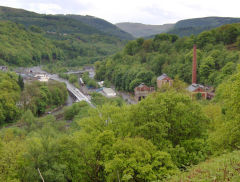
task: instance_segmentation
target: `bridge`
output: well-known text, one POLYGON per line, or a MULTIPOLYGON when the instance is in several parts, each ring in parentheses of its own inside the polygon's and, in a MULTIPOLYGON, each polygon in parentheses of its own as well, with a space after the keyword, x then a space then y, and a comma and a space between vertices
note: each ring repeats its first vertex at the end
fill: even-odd
POLYGON ((78 100, 75 102, 86 101, 90 106, 95 108, 95 106, 91 103, 90 99, 86 96, 77 88, 66 80, 58 77, 58 75, 54 74, 50 75, 49 74, 50 79, 61 82, 64 82, 66 84, 68 91, 78 100))

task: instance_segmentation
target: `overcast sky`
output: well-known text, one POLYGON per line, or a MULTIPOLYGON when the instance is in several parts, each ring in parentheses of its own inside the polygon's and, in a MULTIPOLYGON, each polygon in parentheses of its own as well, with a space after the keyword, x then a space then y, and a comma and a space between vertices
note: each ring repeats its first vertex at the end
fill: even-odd
POLYGON ((0 5, 29 10, 40 13, 49 14, 71 14, 90 15, 102 18, 113 23, 124 22, 136 22, 148 24, 157 24, 174 23, 179 20, 190 18, 214 16, 240 17, 240 1, 238 0, 0 0, 0 5))

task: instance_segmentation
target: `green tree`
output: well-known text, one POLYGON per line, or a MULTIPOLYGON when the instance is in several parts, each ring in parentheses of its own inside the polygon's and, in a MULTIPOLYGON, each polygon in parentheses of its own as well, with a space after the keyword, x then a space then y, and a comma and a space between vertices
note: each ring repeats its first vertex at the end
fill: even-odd
POLYGON ((21 76, 20 74, 18 77, 18 84, 21 89, 22 92, 24 88, 24 82, 22 77, 21 76))

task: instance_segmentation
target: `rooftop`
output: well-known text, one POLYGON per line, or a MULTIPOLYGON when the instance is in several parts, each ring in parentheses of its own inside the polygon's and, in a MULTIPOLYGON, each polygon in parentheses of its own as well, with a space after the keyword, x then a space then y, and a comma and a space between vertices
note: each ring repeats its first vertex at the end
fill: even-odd
POLYGON ((145 85, 146 84, 142 83, 137 87, 144 87, 145 85))
POLYGON ((160 76, 156 78, 158 79, 156 80, 162 80, 168 77, 168 75, 164 73, 160 76))
POLYGON ((135 89, 133 90, 138 91, 153 91, 154 89, 154 87, 149 86, 151 87, 149 87, 143 83, 142 82, 139 86, 135 87, 135 89))
POLYGON ((103 90, 104 93, 108 95, 115 96, 116 96, 116 92, 111 88, 108 88, 104 87, 103 90))
POLYGON ((205 89, 205 87, 203 85, 199 84, 193 84, 189 85, 190 86, 186 89, 191 92, 192 92, 199 88, 205 89))

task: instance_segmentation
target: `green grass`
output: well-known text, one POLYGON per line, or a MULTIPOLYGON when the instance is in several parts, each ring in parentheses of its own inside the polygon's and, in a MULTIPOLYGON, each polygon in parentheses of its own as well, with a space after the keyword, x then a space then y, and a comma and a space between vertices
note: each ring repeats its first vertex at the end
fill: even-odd
POLYGON ((167 181, 174 182, 223 182, 227 181, 238 182, 240 181, 240 151, 234 151, 234 152, 226 154, 224 154, 218 157, 210 159, 202 163, 189 169, 187 172, 181 173, 167 180, 167 181))

